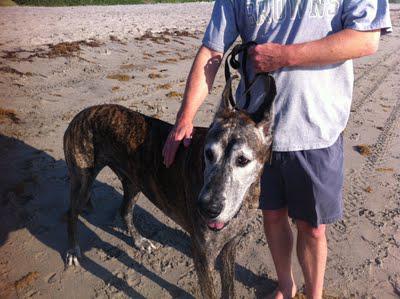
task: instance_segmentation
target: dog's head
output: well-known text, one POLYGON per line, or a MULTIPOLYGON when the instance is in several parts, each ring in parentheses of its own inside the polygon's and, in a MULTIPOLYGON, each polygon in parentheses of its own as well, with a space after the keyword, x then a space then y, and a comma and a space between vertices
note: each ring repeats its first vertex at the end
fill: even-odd
POLYGON ((271 105, 262 107, 252 115, 243 111, 234 109, 231 105, 229 99, 231 93, 230 82, 228 82, 223 93, 221 103, 207 134, 204 149, 205 168, 204 173, 204 184, 198 197, 198 207, 201 215, 206 221, 209 228, 215 230, 221 230, 239 211, 246 201, 258 200, 259 192, 259 181, 265 162, 270 156, 271 152, 273 115, 271 111, 271 105))

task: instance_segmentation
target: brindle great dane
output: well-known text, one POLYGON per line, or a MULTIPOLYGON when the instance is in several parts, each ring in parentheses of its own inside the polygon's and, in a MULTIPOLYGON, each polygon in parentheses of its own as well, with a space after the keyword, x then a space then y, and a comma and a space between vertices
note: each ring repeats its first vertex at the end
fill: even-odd
POLYGON ((78 243, 77 228, 78 215, 90 201, 90 189, 98 173, 106 166, 110 167, 121 180, 123 188, 123 201, 121 207, 121 214, 136 247, 151 250, 152 243, 140 235, 133 223, 133 208, 141 192, 156 206, 190 234, 192 254, 203 298, 234 298, 234 271, 236 246, 250 219, 255 216, 255 208, 258 204, 260 178, 264 165, 271 154, 272 132, 271 128, 272 120, 271 105, 262 105, 254 115, 231 106, 232 95, 230 78, 222 95, 221 104, 210 127, 206 128, 196 127, 192 142, 188 148, 180 147, 173 164, 169 169, 163 165, 162 148, 172 127, 169 123, 147 116, 118 105, 101 105, 88 108, 80 112, 71 122, 64 135, 64 151, 70 177, 71 189, 68 227, 69 247, 66 259, 67 265, 79 265, 78 259, 81 255, 78 243), (222 296, 216 294, 214 263, 220 253, 222 264, 221 272, 222 296))

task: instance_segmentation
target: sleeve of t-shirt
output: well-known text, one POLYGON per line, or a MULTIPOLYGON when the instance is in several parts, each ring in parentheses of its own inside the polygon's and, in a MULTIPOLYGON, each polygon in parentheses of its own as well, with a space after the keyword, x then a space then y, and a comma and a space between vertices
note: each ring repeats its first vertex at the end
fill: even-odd
POLYGON ((384 34, 392 32, 392 27, 390 17, 389 4, 387 0, 344 0, 343 4, 343 8, 342 21, 345 29, 352 29, 360 31, 365 31, 381 29, 381 33, 384 34))
POLYGON ((218 52, 225 53, 237 38, 239 33, 238 30, 236 20, 234 7, 233 0, 216 0, 214 6, 211 18, 203 38, 202 43, 206 47, 218 52))

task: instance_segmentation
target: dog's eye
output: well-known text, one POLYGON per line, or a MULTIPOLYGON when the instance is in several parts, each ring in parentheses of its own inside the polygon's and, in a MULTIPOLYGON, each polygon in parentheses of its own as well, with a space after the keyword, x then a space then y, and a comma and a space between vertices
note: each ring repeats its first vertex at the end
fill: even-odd
POLYGON ((237 166, 242 167, 246 166, 250 161, 246 157, 242 156, 239 156, 236 160, 236 162, 237 166))
POLYGON ((206 159, 210 162, 213 162, 214 158, 214 155, 212 150, 211 149, 207 149, 205 152, 206 159))

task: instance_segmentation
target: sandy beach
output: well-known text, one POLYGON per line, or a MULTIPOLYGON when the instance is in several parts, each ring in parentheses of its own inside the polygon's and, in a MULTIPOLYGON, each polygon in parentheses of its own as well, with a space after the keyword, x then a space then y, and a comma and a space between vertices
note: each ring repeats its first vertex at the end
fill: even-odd
MULTIPOLYGON (((72 117, 85 107, 102 103, 115 103, 173 123, 181 101, 187 76, 212 10, 212 3, 52 8, 13 7, 0 9, 0 298, 198 298, 200 293, 189 247, 189 237, 184 231, 161 213, 142 196, 134 211, 139 230, 159 247, 152 255, 132 248, 132 241, 116 218, 123 188, 116 176, 108 169, 101 172, 93 188, 94 212, 80 217, 80 242, 84 255, 80 268, 64 270, 64 255, 67 247, 65 214, 69 201, 69 182, 62 149, 63 134, 72 117)), ((378 54, 355 61, 355 86, 351 117, 345 132, 345 183, 344 194, 345 218, 327 229, 329 253, 325 284, 325 298, 400 298, 400 6, 391 5, 394 33, 382 37, 378 54)), ((260 212, 255 219, 251 219, 248 232, 240 244, 236 264, 236 287, 238 298, 262 298, 274 290, 276 277, 272 261, 262 229, 262 217, 260 212)), ((213 90, 197 114, 196 125, 208 126, 217 107, 224 82, 223 72, 219 71, 213 90)), ((301 271, 296 260, 295 275, 298 286, 304 286, 301 271)))

